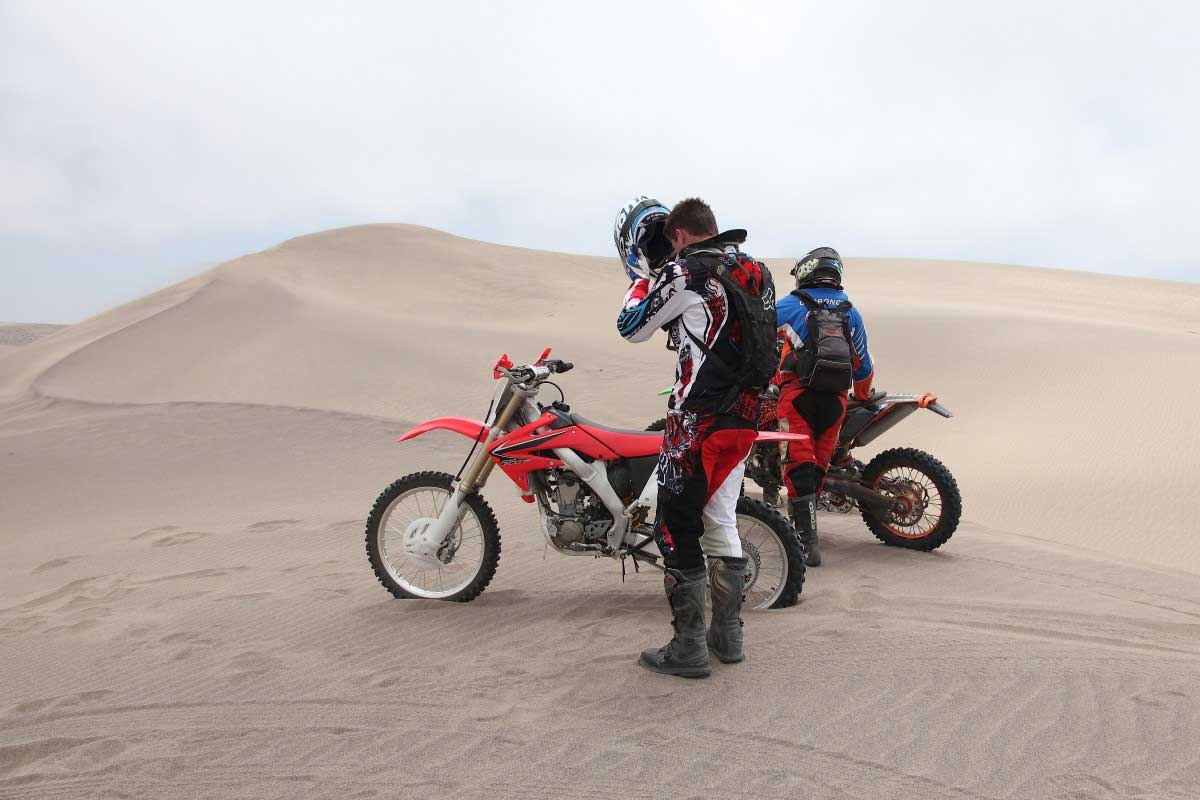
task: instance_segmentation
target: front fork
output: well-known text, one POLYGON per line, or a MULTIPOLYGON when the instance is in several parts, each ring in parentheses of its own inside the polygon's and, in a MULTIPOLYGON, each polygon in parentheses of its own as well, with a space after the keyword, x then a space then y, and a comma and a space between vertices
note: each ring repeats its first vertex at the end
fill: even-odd
POLYGON ((480 451, 471 461, 463 477, 455 486, 453 492, 436 519, 406 537, 405 547, 414 555, 427 558, 438 558, 446 539, 458 524, 463 512, 463 502, 467 496, 483 487, 495 466, 495 461, 490 457, 489 448, 503 433, 526 399, 526 392, 514 386, 507 403, 491 427, 480 451))

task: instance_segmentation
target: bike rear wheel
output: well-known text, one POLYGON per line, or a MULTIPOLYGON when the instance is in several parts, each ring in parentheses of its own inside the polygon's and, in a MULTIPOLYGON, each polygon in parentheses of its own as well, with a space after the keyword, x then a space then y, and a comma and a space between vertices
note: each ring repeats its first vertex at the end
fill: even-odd
POLYGON ((860 502, 862 517, 873 534, 887 545, 929 552, 939 547, 951 538, 960 521, 962 509, 961 495, 954 477, 944 465, 930 454, 911 448, 898 448, 884 451, 875 456, 863 470, 862 482, 875 491, 890 496, 904 505, 903 510, 891 513, 885 518, 876 517, 860 502))
POLYGON ((376 501, 366 524, 366 552, 376 577, 396 598, 417 598, 467 602, 478 596, 486 587, 494 575, 500 555, 500 536, 495 516, 487 502, 476 492, 463 500, 462 512, 457 524, 447 538, 438 557, 433 559, 414 555, 405 548, 403 540, 406 531, 413 526, 437 517, 453 492, 453 476, 440 472, 420 472, 403 477, 386 488, 376 501))

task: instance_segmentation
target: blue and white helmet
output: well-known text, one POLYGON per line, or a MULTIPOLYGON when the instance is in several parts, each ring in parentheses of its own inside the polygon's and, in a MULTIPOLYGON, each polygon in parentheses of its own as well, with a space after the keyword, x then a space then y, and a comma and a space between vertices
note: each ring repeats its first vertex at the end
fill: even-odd
POLYGON ((628 202, 618 213, 614 225, 614 242, 620 259, 623 265, 628 263, 631 252, 635 250, 644 261, 651 273, 657 273, 669 259, 673 251, 664 229, 669 210, 657 200, 642 195, 628 202))

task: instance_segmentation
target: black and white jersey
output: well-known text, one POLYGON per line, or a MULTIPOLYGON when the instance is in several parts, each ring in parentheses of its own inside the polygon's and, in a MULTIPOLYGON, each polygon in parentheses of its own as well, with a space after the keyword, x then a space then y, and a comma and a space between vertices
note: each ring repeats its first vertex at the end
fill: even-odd
MULTIPOLYGON (((668 410, 708 413, 727 413, 757 422, 759 400, 753 393, 741 392, 730 408, 722 408, 735 382, 718 365, 712 363, 691 337, 701 341, 725 364, 738 364, 741 333, 736 319, 731 317, 729 302, 724 289, 699 258, 688 256, 685 248, 684 256, 666 265, 653 283, 647 279, 635 280, 628 289, 617 323, 618 332, 630 342, 647 342, 658 329, 665 329, 672 347, 678 351, 676 382, 668 403, 668 410)), ((736 245, 725 245, 724 252, 736 252, 736 245)))

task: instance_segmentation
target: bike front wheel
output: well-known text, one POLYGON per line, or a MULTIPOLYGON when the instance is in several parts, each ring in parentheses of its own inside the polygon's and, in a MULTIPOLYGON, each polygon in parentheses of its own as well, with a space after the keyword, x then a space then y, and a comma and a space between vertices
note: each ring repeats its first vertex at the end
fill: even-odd
POLYGON ((467 602, 478 596, 493 578, 500 555, 500 535, 494 512, 477 492, 464 497, 460 518, 435 557, 417 555, 405 547, 405 532, 437 518, 453 492, 453 476, 443 472, 419 472, 401 478, 386 488, 375 502, 366 525, 366 553, 379 582, 397 598, 419 598, 467 602))

